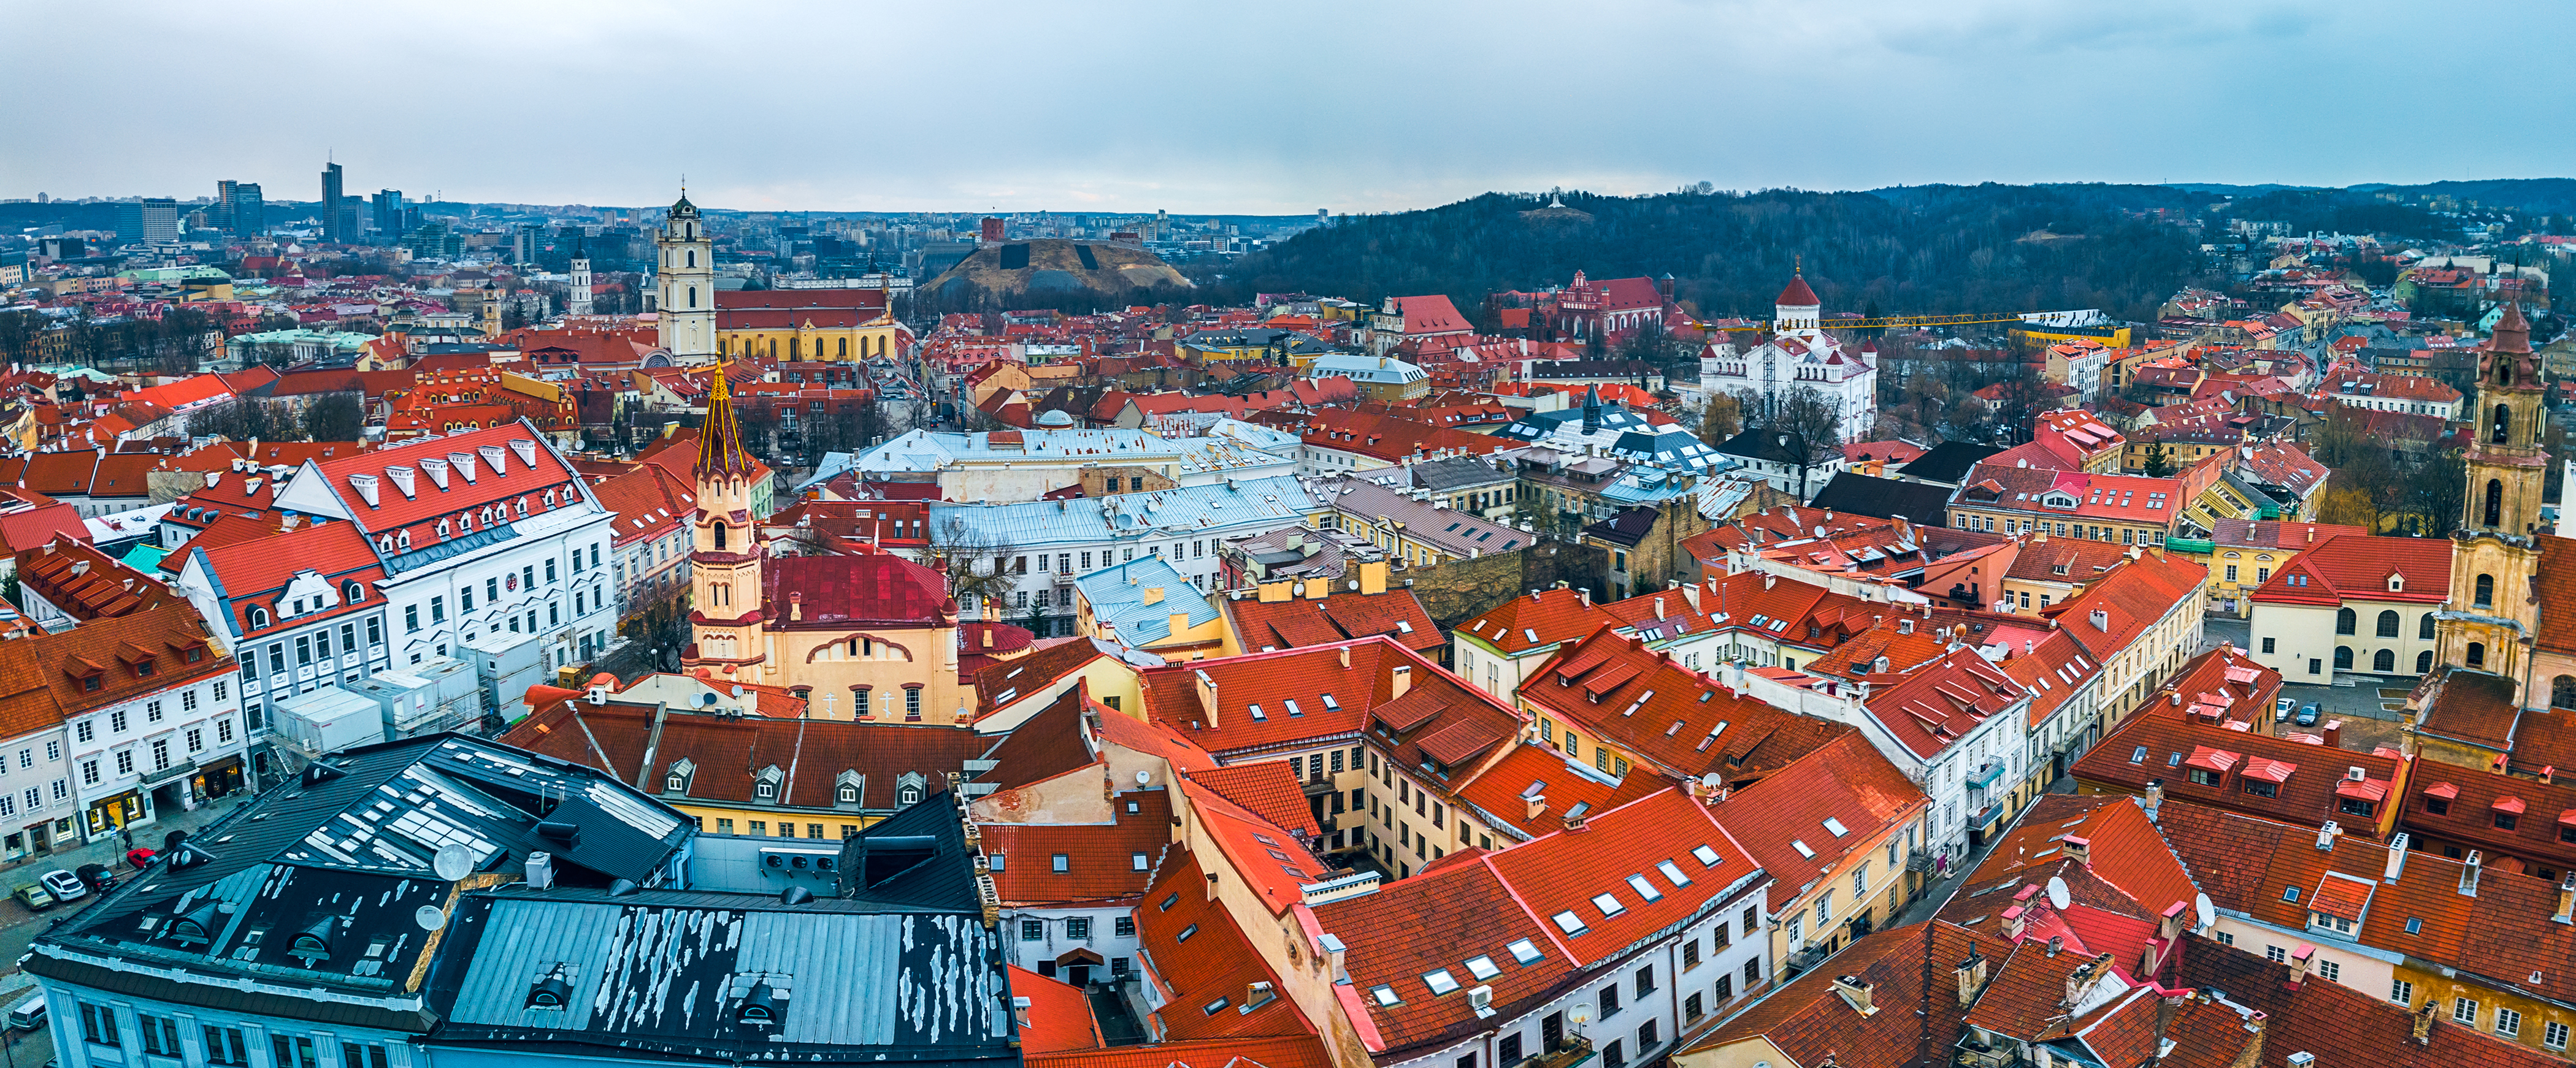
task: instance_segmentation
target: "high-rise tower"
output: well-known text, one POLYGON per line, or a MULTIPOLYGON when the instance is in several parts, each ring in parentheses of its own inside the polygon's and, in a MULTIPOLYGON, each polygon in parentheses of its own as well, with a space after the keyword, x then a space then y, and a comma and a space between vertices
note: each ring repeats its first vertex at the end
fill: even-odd
POLYGON ((656 237, 658 252, 659 343, 683 365, 713 360, 716 353, 715 293, 711 238, 707 235, 698 209, 682 193, 656 237))
POLYGON ((2438 655, 2443 665, 2496 673, 2521 684, 2539 619, 2537 573, 2542 556, 2536 539, 2548 456, 2542 447, 2543 368, 2529 342, 2529 326, 2517 304, 2508 304, 2479 357, 2477 403, 2469 415, 2475 440, 2466 452, 2466 505, 2462 522, 2455 534, 2449 602, 2438 623, 2438 655))
POLYGON ((321 217, 325 241, 331 243, 347 243, 352 236, 344 232, 342 226, 343 178, 341 165, 331 161, 321 173, 321 217))
POLYGON ((743 448, 723 366, 718 364, 713 377, 694 475, 698 508, 694 515, 694 550, 691 556, 693 607, 691 618, 693 643, 682 660, 685 668, 706 667, 718 678, 751 678, 765 657, 761 548, 751 507, 753 460, 743 448))

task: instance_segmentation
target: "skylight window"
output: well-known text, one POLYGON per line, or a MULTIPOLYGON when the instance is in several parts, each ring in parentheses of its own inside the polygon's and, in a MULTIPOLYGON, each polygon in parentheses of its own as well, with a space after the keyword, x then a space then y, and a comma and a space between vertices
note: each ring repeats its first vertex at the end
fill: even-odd
POLYGON ((1625 906, 1612 893, 1603 893, 1593 897, 1591 901, 1602 913, 1606 917, 1613 917, 1625 912, 1625 906))
POLYGON ((1465 962, 1465 966, 1473 978, 1480 981, 1492 979, 1500 974, 1500 969, 1489 955, 1480 955, 1465 962))
POLYGON ((1703 844, 1694 847, 1690 852, 1704 867, 1713 868, 1720 864, 1720 856, 1709 846, 1703 844))
POLYGON ((1250 717, 1256 721, 1263 721, 1267 718, 1260 704, 1254 703, 1248 706, 1250 717))
POLYGON ((1655 869, 1671 883, 1677 887, 1689 885, 1691 881, 1676 864, 1669 860, 1658 861, 1655 869))
POLYGON ((1328 711, 1339 711, 1340 707, 1332 694, 1328 693, 1324 693, 1319 697, 1323 705, 1328 711))
POLYGON ((1564 934, 1571 936, 1580 934, 1589 929, 1583 920, 1573 912, 1569 910, 1556 913, 1552 919, 1564 934))
POLYGON ((1460 985, 1447 969, 1439 969, 1421 975, 1422 980, 1435 996, 1457 991, 1460 985))
MULTIPOLYGON (((1530 939, 1524 938, 1515 941, 1507 946, 1507 950, 1520 965, 1526 966, 1534 964, 1543 959, 1543 954, 1530 939)), ((1571 916, 1571 912, 1562 915, 1571 916)))
POLYGON ((1631 874, 1625 881, 1646 901, 1650 903, 1664 897, 1663 893, 1641 874, 1631 874))
POLYGON ((1295 717, 1302 716, 1302 711, 1294 699, 1287 699, 1283 702, 1289 717, 1295 717))
POLYGON ((2134 748, 2133 753, 2129 761, 2130 763, 2135 764, 2142 763, 2147 754, 2147 747, 2142 745, 2134 748))
POLYGON ((1384 983, 1371 988, 1371 996, 1379 1006, 1394 1006, 1400 1004, 1401 1000, 1392 986, 1384 983))
POLYGON ((1803 858, 1813 859, 1817 854, 1801 840, 1793 839, 1791 845, 1803 858))
POLYGON ((1835 817, 1827 817, 1822 821, 1825 828, 1838 838, 1849 834, 1848 829, 1835 817))

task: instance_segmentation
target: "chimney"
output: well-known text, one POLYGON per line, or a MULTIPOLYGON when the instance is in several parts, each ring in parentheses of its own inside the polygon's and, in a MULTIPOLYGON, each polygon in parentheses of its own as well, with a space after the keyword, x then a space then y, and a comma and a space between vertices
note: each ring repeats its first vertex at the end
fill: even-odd
POLYGON ((1856 975, 1839 975, 1833 979, 1833 991, 1863 1017, 1873 1015, 1877 1010, 1871 1001, 1874 984, 1864 983, 1856 975))
POLYGON ((1161 603, 1164 597, 1164 590, 1160 586, 1144 588, 1140 596, 1140 605, 1150 606, 1161 603))
POLYGON ((1681 592, 1690 610, 1695 613, 1700 610, 1700 602, 1701 586, 1695 582, 1681 586, 1681 592))
POLYGON ((802 591, 790 591, 790 621, 802 621, 801 609, 802 591))
POLYGON ((1664 597, 1656 596, 1652 601, 1655 619, 1660 620, 1666 618, 1664 597))
POLYGON ((370 509, 379 506, 380 483, 377 475, 353 474, 347 477, 350 485, 370 509))
POLYGON ((2576 872, 2571 872, 2563 879, 2558 890, 2558 904, 2552 919, 2556 922, 2563 924, 2576 923, 2576 872))
POLYGON ((1023 996, 1013 997, 1013 1013, 1018 1028, 1024 1030, 1030 1025, 1030 1011, 1033 1003, 1031 998, 1023 996))
POLYGON ((2301 987, 2311 970, 2316 949, 2312 944, 2302 943, 2289 955, 2288 966, 2289 970, 2288 985, 2294 989, 2301 987))
POLYGON ((2343 725, 2340 718, 2323 723, 2322 732, 2324 744, 2327 748, 2339 748, 2339 740, 2343 725))
MULTIPOLYGON (((2045 951, 2047 956, 2053 958, 2063 951, 2064 939, 2062 935, 2052 935, 2048 940, 2045 951)), ((2075 977, 2070 973, 2068 980, 2071 989, 2075 977)))
POLYGON ((2157 937, 2169 943, 2179 939, 2185 929, 2184 916, 2191 912, 2191 906, 2178 898, 2160 914, 2158 933, 2157 937))
POLYGON ((2081 836, 2069 835, 2062 839, 2060 844, 2067 859, 2089 865, 2089 839, 2081 836))
POLYGON ((411 466, 388 466, 383 474, 395 484, 396 489, 407 499, 416 497, 415 471, 411 466))
POLYGON ((547 852, 530 852, 525 862, 525 879, 528 886, 532 889, 542 890, 551 888, 554 880, 554 872, 551 854, 547 852))
POLYGON ((1954 970, 1958 1003, 1963 1006, 1972 1005, 1985 985, 1988 971, 1988 960, 1972 948, 1970 956, 1958 964, 1954 970))
POLYGON ((2416 1013, 2412 1022, 2412 1039, 2420 1045, 2429 1044, 2429 1034, 2434 1021, 2435 1006, 2437 999, 2429 997, 2416 1013))
POLYGON ((1344 670, 1348 670, 1351 664, 1350 647, 1346 644, 1337 648, 1339 667, 1344 670))
POLYGON ((1220 725, 1219 715, 1218 686, 1204 670, 1200 669, 1194 672, 1196 680, 1196 692, 1201 710, 1209 729, 1219 729, 1220 725))
POLYGON ((2026 929, 2027 910, 2025 905, 2015 905, 2005 909, 2001 914, 2004 924, 2005 938, 2018 942, 2026 929))
POLYGON ((2161 778, 2150 780, 2147 788, 2143 808, 2151 823, 2155 821, 2164 798, 2164 790, 2161 778))
POLYGON ((2390 839, 2387 848, 2387 856, 2383 878, 2384 882, 2395 883, 2400 880, 2406 860, 2410 835, 2405 832, 2399 832, 2390 839))
POLYGON ((2317 1059, 2314 1054, 2304 1051, 2299 1051, 2289 1055, 2286 1061, 2287 1068, 2314 1068, 2317 1059))
POLYGON ((1546 797, 1542 794, 1530 794, 1524 795, 1525 805, 1525 821, 1535 821, 1547 808, 1546 797))
POLYGON ((1591 606, 1590 593, 1588 586, 1577 590, 1579 599, 1582 607, 1588 610, 1591 606))
POLYGON ((2325 821, 2318 833, 2315 844, 2318 850, 2331 852, 2337 839, 2342 834, 2339 825, 2336 821, 2330 819, 2325 821))
POLYGON ((2478 850, 2470 850, 2463 865, 2458 886, 2458 892, 2461 896, 2476 897, 2478 880, 2482 862, 2482 853, 2478 850))
POLYGON ((1411 665, 1398 664, 1391 669, 1391 687, 1390 700, 1404 696, 1410 689, 1412 684, 1411 665))

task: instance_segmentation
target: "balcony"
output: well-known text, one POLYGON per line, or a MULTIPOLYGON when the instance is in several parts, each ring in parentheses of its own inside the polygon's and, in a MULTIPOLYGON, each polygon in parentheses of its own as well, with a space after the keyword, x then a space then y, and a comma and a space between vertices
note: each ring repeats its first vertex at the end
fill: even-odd
POLYGON ((1515 1063, 1504 1065, 1501 1068, 1573 1068, 1595 1059, 1595 1051, 1588 1038, 1568 1034, 1561 1039, 1557 1045, 1536 1055, 1526 1057, 1515 1063))

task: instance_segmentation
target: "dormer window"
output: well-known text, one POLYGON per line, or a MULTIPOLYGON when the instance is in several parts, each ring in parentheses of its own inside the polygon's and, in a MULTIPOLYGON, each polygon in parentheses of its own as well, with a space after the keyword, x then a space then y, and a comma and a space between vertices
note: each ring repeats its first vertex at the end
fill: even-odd
POLYGON ((559 962, 533 983, 523 1006, 530 1009, 561 1010, 566 1008, 572 995, 571 976, 571 964, 559 962))
POLYGON ((675 769, 666 776, 666 792, 677 793, 685 793, 689 776, 675 769))
POLYGON ((2390 592, 2402 592, 2404 587, 2404 580, 2402 574, 2392 573, 2388 578, 2387 587, 2390 592))
POLYGON ((841 783, 837 789, 836 798, 839 804, 856 804, 859 799, 859 792, 857 786, 851 783, 841 783))
POLYGON ((361 602, 365 599, 364 587, 358 582, 353 580, 344 584, 343 590, 344 602, 353 604, 361 602))
POLYGON ((303 960, 308 967, 331 956, 330 945, 322 936, 332 922, 326 918, 307 931, 297 934, 286 955, 303 960))
POLYGON ((271 621, 269 614, 265 609, 254 606, 248 611, 250 626, 254 629, 262 629, 268 627, 271 621))
POLYGON ((775 800, 777 788, 775 783, 765 780, 756 784, 754 793, 756 799, 764 801, 771 801, 775 800))
POLYGON ((765 1028, 777 1025, 786 1006, 785 992, 763 980, 756 981, 744 995, 736 1013, 737 1022, 748 1026, 765 1028))
POLYGON ((403 550, 408 550, 411 546, 412 539, 407 529, 398 532, 397 537, 397 543, 399 548, 403 550))

